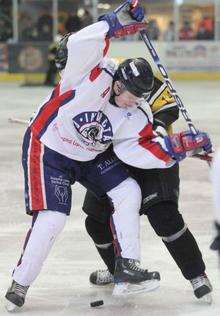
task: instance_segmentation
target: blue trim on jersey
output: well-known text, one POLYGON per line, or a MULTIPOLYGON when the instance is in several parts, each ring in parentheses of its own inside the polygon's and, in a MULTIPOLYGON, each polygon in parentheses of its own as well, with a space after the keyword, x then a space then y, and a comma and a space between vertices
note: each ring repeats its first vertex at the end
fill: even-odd
POLYGON ((144 113, 143 114, 147 117, 149 123, 151 123, 151 122, 148 115, 143 109, 144 108, 138 107, 136 108, 140 110, 144 113))
POLYGON ((32 125, 39 116, 46 106, 53 98, 54 97, 56 88, 52 91, 52 92, 50 97, 48 101, 44 104, 43 104, 38 113, 36 117, 31 121, 31 125, 30 126, 32 125))
POLYGON ((108 69, 104 68, 101 69, 103 70, 113 78, 114 76, 115 75, 111 73, 108 69))

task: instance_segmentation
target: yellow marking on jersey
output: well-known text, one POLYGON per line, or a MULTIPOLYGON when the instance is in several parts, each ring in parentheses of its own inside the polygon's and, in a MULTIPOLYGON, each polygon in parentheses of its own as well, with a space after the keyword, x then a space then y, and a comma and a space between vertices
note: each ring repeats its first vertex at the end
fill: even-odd
POLYGON ((166 129, 168 135, 174 134, 173 133, 173 129, 172 125, 169 125, 166 129))
POLYGON ((175 102, 175 101, 170 92, 168 88, 169 87, 165 87, 163 91, 161 93, 154 101, 151 105, 151 108, 153 113, 157 111, 163 107, 167 105, 175 102))

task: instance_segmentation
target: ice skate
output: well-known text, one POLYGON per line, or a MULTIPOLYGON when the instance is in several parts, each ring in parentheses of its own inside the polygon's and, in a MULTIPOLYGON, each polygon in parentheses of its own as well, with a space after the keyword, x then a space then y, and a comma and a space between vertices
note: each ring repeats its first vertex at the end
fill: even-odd
POLYGON ((12 283, 5 296, 6 300, 6 304, 5 306, 7 311, 10 312, 15 312, 19 310, 24 304, 27 291, 29 287, 30 286, 23 286, 19 284, 15 281, 13 279, 12 283))
POLYGON ((91 283, 95 285, 102 286, 112 284, 114 283, 114 278, 112 274, 110 273, 108 269, 104 269, 106 270, 97 270, 91 273, 89 278, 90 282, 91 283))
POLYGON ((220 254, 220 236, 216 236, 212 243, 211 242, 210 248, 211 250, 218 251, 220 254))
POLYGON ((139 263, 137 260, 124 258, 120 258, 116 260, 116 265, 114 277, 114 282, 115 284, 113 292, 113 296, 123 296, 145 292, 153 291, 159 287, 160 276, 159 272, 148 272, 148 270, 143 269, 139 267, 139 263))
POLYGON ((216 251, 218 251, 220 255, 220 224, 216 222, 214 223, 217 233, 217 234, 210 246, 210 249, 216 251))
POLYGON ((205 302, 209 304, 213 303, 212 302, 212 296, 211 294, 212 290, 212 286, 206 274, 203 274, 189 281, 191 282, 194 291, 194 295, 199 299, 201 299, 205 302))

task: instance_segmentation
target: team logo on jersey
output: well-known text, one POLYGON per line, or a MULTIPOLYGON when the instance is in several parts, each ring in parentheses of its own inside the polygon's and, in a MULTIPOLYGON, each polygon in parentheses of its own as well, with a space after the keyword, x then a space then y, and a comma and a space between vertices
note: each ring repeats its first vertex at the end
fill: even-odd
POLYGON ((90 145, 95 146, 99 143, 105 145, 106 145, 110 142, 111 142, 113 135, 112 126, 107 116, 102 112, 101 111, 97 112, 91 112, 85 112, 81 113, 73 118, 73 122, 74 126, 79 134, 80 134, 82 140, 86 145, 90 145))

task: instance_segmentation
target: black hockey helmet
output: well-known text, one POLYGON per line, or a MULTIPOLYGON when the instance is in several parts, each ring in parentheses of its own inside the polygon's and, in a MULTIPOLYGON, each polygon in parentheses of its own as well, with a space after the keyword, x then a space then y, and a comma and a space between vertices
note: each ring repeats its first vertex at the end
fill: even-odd
POLYGON ((115 74, 114 81, 118 80, 122 82, 127 90, 133 94, 138 97, 145 97, 149 95, 153 88, 154 84, 154 77, 152 69, 150 65, 145 59, 140 57, 141 58, 137 58, 127 59, 120 64, 115 74))

